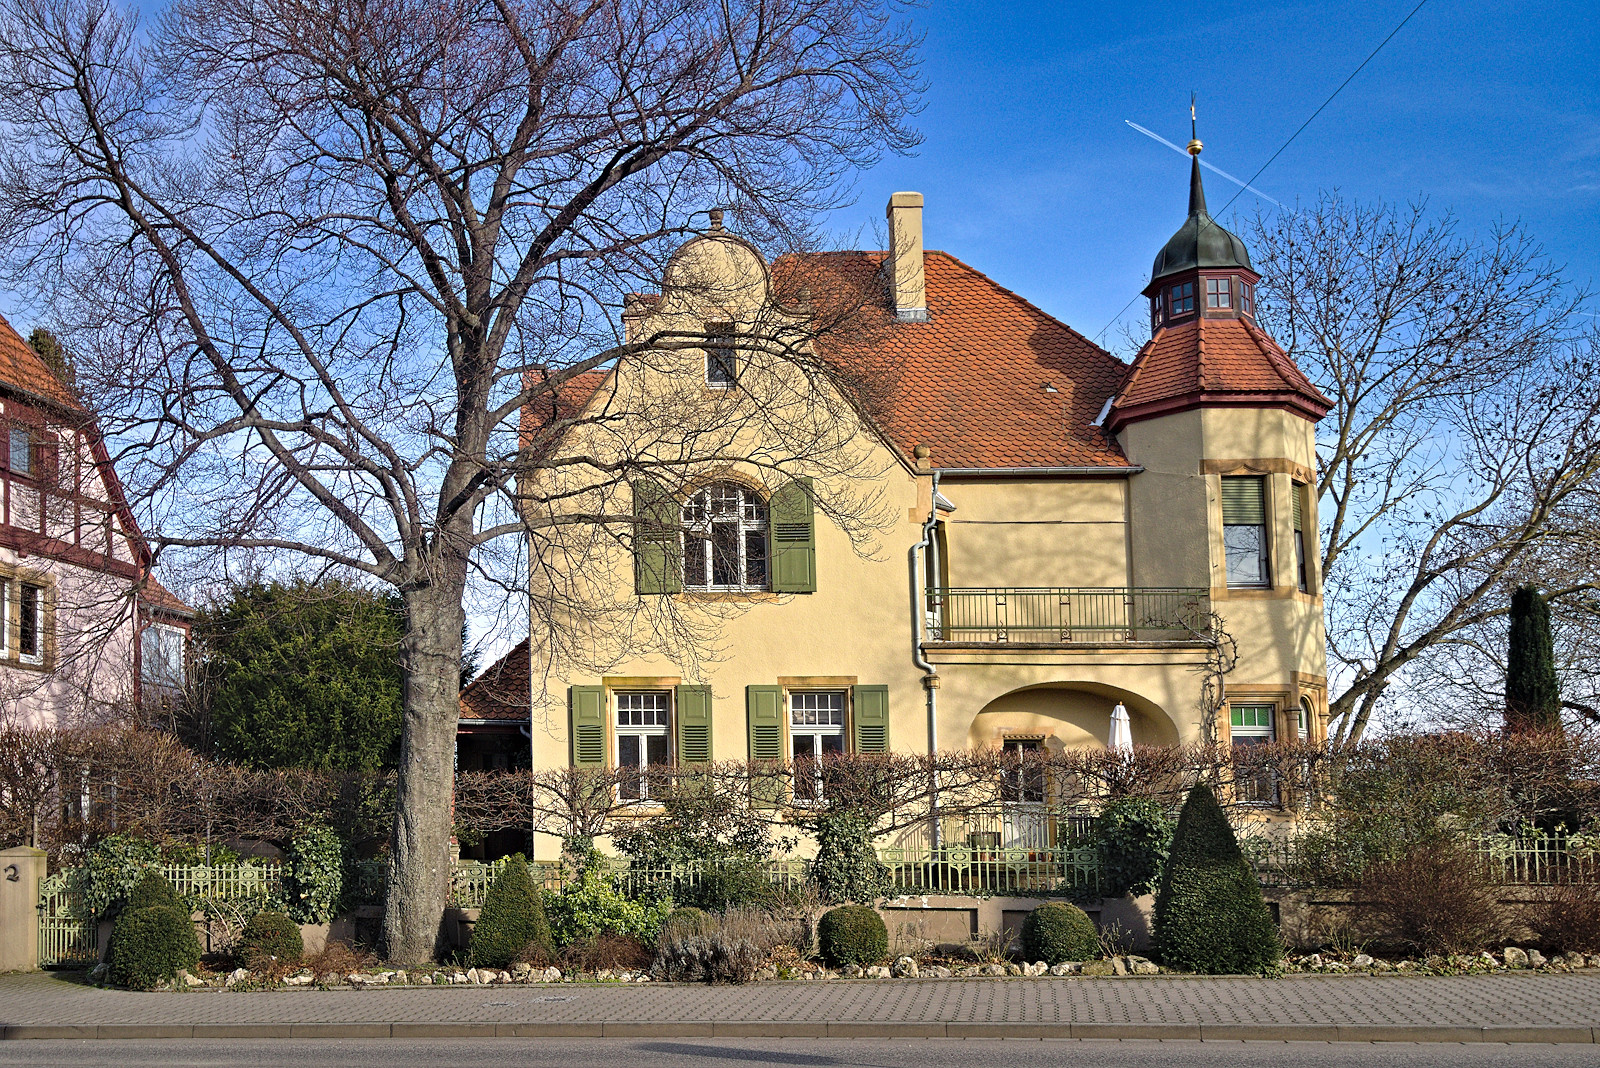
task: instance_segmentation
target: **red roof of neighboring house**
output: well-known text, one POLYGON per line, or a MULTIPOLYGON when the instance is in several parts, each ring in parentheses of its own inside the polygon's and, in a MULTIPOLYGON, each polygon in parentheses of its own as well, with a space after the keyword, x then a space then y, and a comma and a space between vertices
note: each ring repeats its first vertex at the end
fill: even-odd
POLYGON ((1197 318, 1193 321, 1159 330, 1138 354, 1123 383, 1107 423, 1112 431, 1136 419, 1194 407, 1201 403, 1286 406, 1314 419, 1320 419, 1333 405, 1266 333, 1247 318, 1197 318))
POLYGON ((525 639, 498 661, 487 669, 462 690, 459 701, 459 718, 464 724, 486 723, 527 722, 530 712, 529 644, 525 639))
POLYGON ((579 373, 566 381, 551 394, 545 394, 532 403, 523 406, 520 423, 520 441, 523 446, 530 444, 539 429, 555 421, 575 418, 594 394, 606 380, 610 371, 597 369, 579 373))
POLYGON ((195 614, 192 608, 168 590, 152 576, 147 578, 140 594, 140 600, 148 608, 173 614, 184 617, 191 617, 195 614))
MULTIPOLYGON (((1092 423, 1127 372, 1124 364, 1080 334, 946 252, 927 251, 924 260, 929 322, 897 322, 885 299, 880 307, 881 322, 847 335, 818 337, 821 355, 847 366, 858 363, 866 374, 885 373, 891 380, 878 417, 887 435, 908 457, 919 443, 931 448, 930 463, 939 468, 1131 466, 1114 440, 1092 423)), ((888 253, 852 251, 814 254, 806 258, 823 269, 836 271, 870 293, 888 253)))

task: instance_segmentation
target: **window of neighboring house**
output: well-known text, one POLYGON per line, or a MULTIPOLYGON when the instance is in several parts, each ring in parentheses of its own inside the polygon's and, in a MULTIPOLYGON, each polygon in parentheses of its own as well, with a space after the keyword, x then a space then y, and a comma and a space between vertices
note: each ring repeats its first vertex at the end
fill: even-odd
POLYGON ((1169 316, 1177 316, 1192 313, 1195 308, 1195 290, 1192 281, 1169 287, 1168 294, 1169 316))
POLYGON ((32 476, 34 471, 32 439, 28 428, 12 426, 9 432, 9 467, 13 473, 25 476, 32 476))
POLYGON ((651 776, 652 770, 665 768, 669 762, 670 693, 666 691, 624 691, 615 693, 617 758, 619 770, 638 773, 632 776, 623 776, 618 789, 622 800, 644 801, 661 792, 661 782, 651 776))
POLYGON ((707 323, 705 329, 708 339, 705 349, 706 359, 706 380, 708 385, 714 388, 732 388, 737 383, 737 351, 733 346, 731 340, 733 329, 730 323, 707 323))
MULTIPOLYGON (((1230 705, 1230 719, 1232 742, 1236 747, 1271 743, 1275 738, 1276 705, 1269 703, 1241 703, 1230 705)), ((1270 770, 1244 771, 1236 778, 1235 786, 1239 802, 1251 804, 1276 804, 1278 799, 1275 777, 1270 770)))
POLYGON ((768 586, 767 541, 768 516, 765 503, 756 491, 736 484, 723 482, 710 485, 692 495, 683 508, 684 540, 684 588, 710 590, 761 590, 768 586))
POLYGON ((845 708, 846 696, 844 691, 806 691, 789 693, 791 751, 794 761, 795 795, 798 800, 816 800, 822 798, 826 760, 845 752, 845 708))
POLYGON ((1270 585, 1265 499, 1265 480, 1258 476, 1221 478, 1223 529, 1227 585, 1231 587, 1262 587, 1270 585))
POLYGON ((1038 761, 1042 748, 1042 741, 1038 739, 1007 739, 1002 743, 1007 761, 1007 768, 1002 786, 1002 801, 1009 803, 1042 803, 1046 798, 1046 775, 1044 765, 1038 761))
POLYGON ((1309 585, 1304 524, 1304 502, 1309 488, 1297 482, 1291 485, 1294 547, 1296 564, 1297 587, 1302 592, 1309 592, 1309 585))
POLYGON ((181 628, 152 622, 141 633, 141 678, 146 685, 177 690, 183 687, 185 680, 184 654, 185 634, 181 628))
POLYGON ((1226 309, 1233 307, 1230 278, 1207 278, 1206 283, 1206 306, 1211 309, 1226 309))
POLYGON ((1239 309, 1244 315, 1253 316, 1254 312, 1253 295, 1253 287, 1247 282, 1241 280, 1238 285, 1239 297, 1239 309))
POLYGON ((18 650, 21 660, 30 663, 42 663, 44 655, 44 599, 42 587, 28 583, 20 583, 19 602, 18 650))

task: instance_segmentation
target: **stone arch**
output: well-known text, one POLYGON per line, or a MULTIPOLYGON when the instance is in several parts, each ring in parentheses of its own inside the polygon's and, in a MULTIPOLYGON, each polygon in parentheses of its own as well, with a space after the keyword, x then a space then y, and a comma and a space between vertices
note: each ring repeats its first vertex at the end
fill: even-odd
POLYGON ((992 699, 974 716, 968 730, 967 745, 975 749, 996 746, 1007 736, 1041 736, 1049 749, 1104 747, 1108 745, 1111 709, 1120 701, 1128 708, 1135 745, 1176 745, 1179 741, 1179 729, 1170 715, 1158 704, 1132 691, 1101 683, 1062 680, 1021 687, 992 699))

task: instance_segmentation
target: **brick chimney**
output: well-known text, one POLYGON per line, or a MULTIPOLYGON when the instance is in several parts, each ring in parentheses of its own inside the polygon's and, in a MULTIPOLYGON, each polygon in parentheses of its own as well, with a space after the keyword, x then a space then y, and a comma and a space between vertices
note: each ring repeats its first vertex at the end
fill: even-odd
POLYGON ((896 192, 891 195, 887 209, 890 244, 890 258, 887 272, 890 291, 897 319, 904 322, 926 322, 930 318, 927 308, 923 253, 923 234, 922 217, 924 202, 922 194, 914 192, 896 192))

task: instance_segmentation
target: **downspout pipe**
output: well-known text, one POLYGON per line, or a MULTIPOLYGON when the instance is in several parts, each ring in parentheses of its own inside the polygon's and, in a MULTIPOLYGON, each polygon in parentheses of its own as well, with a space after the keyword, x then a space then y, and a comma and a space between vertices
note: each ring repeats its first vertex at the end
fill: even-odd
MULTIPOLYGON (((926 605, 925 573, 931 579, 936 572, 921 567, 922 559, 935 558, 937 551, 934 535, 938 511, 939 469, 934 469, 931 476, 930 511, 922 527, 922 539, 912 547, 909 556, 910 587, 913 628, 912 654, 914 665, 923 672, 926 698, 929 755, 934 756, 938 750, 937 723, 937 696, 939 685, 937 668, 925 658, 924 649, 926 605)), ((936 854, 942 851, 942 831, 938 808, 938 784, 936 780, 932 785, 930 808, 932 817, 933 847, 936 854)))

